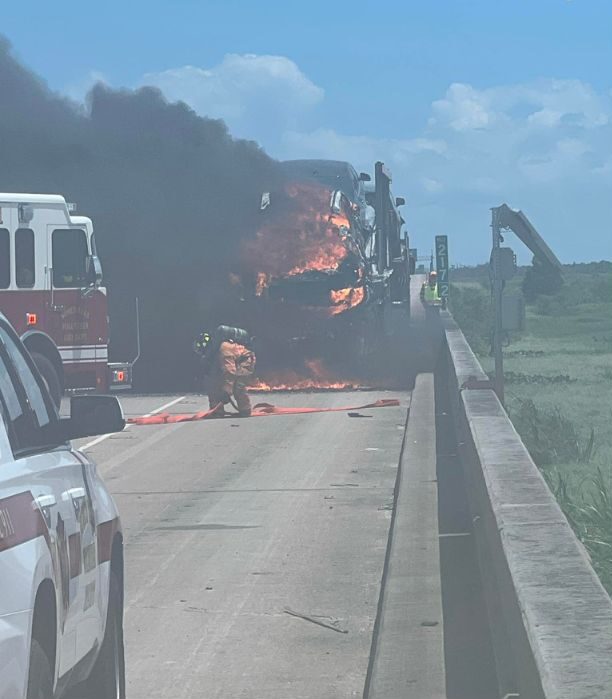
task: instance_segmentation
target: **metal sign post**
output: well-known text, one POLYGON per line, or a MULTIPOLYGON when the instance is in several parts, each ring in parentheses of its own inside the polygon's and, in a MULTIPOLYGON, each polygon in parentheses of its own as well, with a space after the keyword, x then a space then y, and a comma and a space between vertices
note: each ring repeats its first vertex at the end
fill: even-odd
POLYGON ((502 239, 500 230, 499 213, 497 208, 492 208, 492 221, 491 225, 492 229, 492 277, 494 312, 494 324, 493 347, 495 366, 495 380, 496 392, 500 401, 504 403, 504 384, 502 338, 502 304, 503 282, 500 267, 500 250, 502 239))
POLYGON ((440 235, 435 237, 436 258, 436 267, 438 278, 438 292, 440 297, 445 305, 448 301, 450 288, 449 277, 448 239, 446 235, 440 235))

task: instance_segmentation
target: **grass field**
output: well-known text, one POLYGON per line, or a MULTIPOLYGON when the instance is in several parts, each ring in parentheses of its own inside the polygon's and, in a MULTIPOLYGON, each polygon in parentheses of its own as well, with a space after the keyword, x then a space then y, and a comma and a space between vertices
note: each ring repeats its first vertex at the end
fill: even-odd
MULTIPOLYGON (((571 523, 590 553, 594 566, 608 591, 612 590, 612 263, 564 266, 564 284, 561 290, 551 296, 539 296, 528 306, 525 331, 511 334, 504 350, 504 371, 506 379, 506 408, 536 463, 540 467, 571 523)), ((493 372, 493 362, 490 356, 490 297, 487 271, 476 267, 472 271, 465 269, 456 274, 452 292, 451 309, 487 372, 493 372)), ((520 288, 521 274, 511 282, 510 288, 520 288)))

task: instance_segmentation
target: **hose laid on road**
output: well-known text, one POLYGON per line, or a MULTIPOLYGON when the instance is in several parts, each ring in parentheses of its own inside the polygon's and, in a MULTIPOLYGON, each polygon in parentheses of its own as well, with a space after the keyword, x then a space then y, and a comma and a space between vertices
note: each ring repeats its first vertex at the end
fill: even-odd
POLYGON ((380 408, 385 407, 399 407, 400 401, 396 399, 381 399, 368 404, 357 406, 333 407, 317 407, 313 408, 307 407, 281 407, 266 403, 259 403, 254 406, 252 416, 281 415, 332 412, 356 411, 364 409, 380 408))
MULTIPOLYGON (((388 407, 399 407, 400 401, 396 399, 380 399, 372 403, 356 406, 332 407, 281 407, 266 403, 258 403, 253 408, 251 417, 261 417, 275 415, 304 414, 310 413, 341 412, 388 407)), ((198 421, 223 415, 223 404, 220 403, 211 409, 194 413, 178 414, 162 413, 150 416, 134 417, 126 419, 126 423, 137 425, 148 425, 169 424, 198 421)), ((230 414, 226 417, 237 417, 237 415, 230 414)))

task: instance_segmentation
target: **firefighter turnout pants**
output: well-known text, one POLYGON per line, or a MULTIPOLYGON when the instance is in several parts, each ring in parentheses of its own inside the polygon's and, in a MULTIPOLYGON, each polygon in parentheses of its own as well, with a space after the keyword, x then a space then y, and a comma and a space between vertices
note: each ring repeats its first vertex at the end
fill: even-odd
MULTIPOLYGON (((249 416, 251 413, 251 403, 246 386, 242 381, 236 380, 231 387, 230 397, 234 400, 240 416, 249 416)), ((227 403, 228 389, 227 383, 219 376, 219 380, 210 380, 208 388, 208 394, 209 404, 211 409, 220 403, 227 403)))

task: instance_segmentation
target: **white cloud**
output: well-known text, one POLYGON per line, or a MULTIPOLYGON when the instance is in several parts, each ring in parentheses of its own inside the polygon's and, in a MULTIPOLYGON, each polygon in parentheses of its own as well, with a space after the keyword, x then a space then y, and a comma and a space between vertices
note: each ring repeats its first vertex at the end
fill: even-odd
POLYGON ((440 139, 419 138, 413 139, 388 139, 366 136, 348 136, 331 129, 320 128, 310 132, 287 131, 282 137, 280 157, 298 157, 295 153, 300 153, 302 157, 341 159, 349 160, 356 164, 361 163, 363 168, 371 169, 373 161, 381 159, 381 152, 386 153, 395 163, 406 163, 416 155, 426 153, 440 155, 446 151, 446 143, 440 139))
POLYGON ((234 135, 257 140, 276 158, 315 157, 350 160, 358 170, 371 171, 376 160, 383 160, 393 172, 395 193, 406 197, 408 203, 404 211, 410 227, 426 237, 450 228, 461 240, 459 260, 472 261, 486 257, 489 208, 504 201, 521 208, 555 232, 559 240, 551 242, 562 259, 575 259, 574 232, 588 226, 593 233, 592 253, 581 247, 587 257, 603 257, 612 224, 610 172, 612 168, 612 93, 600 92, 584 81, 550 79, 480 88, 464 83, 452 83, 443 96, 432 103, 430 117, 421 131, 402 138, 384 137, 384 117, 376 121, 376 132, 350 135, 319 120, 317 109, 325 97, 323 89, 314 83, 287 57, 229 54, 214 68, 186 66, 144 76, 141 83, 159 86, 169 100, 184 100, 200 114, 224 119, 234 135))
POLYGON ((421 180, 423 187, 427 192, 432 193, 438 193, 443 189, 443 185, 437 180, 427 177, 423 177, 421 180))
POLYGON ((469 85, 454 82, 448 89, 445 97, 433 103, 432 108, 434 114, 430 120, 430 125, 434 126, 439 123, 447 124, 456 131, 487 128, 495 122, 495 116, 489 95, 485 92, 479 92, 469 85))
POLYGON ((211 68, 187 66, 144 75, 141 84, 158 86, 170 101, 184 101, 201 115, 224 119, 234 134, 245 137, 264 140, 279 129, 295 128, 300 125, 303 116, 321 102, 325 92, 305 76, 294 62, 284 56, 244 54, 227 54, 219 64, 211 68))
MULTIPOLYGON (((546 127, 573 126, 590 129, 604 126, 610 121, 610 106, 608 98, 597 94, 591 86, 579 80, 541 80, 533 83, 506 88, 507 98, 511 103, 532 105, 536 107, 527 119, 532 123, 538 123, 546 127)), ((498 93, 504 91, 498 88, 498 93)))
POLYGON ((532 83, 499 86, 480 90, 470 85, 452 84, 443 98, 432 103, 431 116, 424 130, 413 139, 388 139, 371 136, 348 136, 331 129, 320 128, 309 132, 286 132, 279 155, 283 157, 321 157, 347 159, 359 168, 371 170, 373 161, 381 159, 392 169, 395 193, 406 196, 408 203, 404 215, 413 231, 420 231, 424 238, 449 227, 460 236, 459 259, 466 261, 487 257, 489 208, 504 201, 524 210, 542 224, 542 230, 562 259, 610 257, 608 238, 612 220, 610 171, 612 167, 612 105, 609 95, 596 92, 590 85, 574 80, 542 80, 532 83), (575 232, 586 228, 589 232, 578 251, 575 244, 575 232))
POLYGON ((500 86, 479 90, 468 84, 454 83, 449 87, 443 99, 435 101, 432 106, 433 113, 429 126, 447 126, 457 131, 493 128, 522 122, 541 127, 575 126, 583 128, 595 128, 606 125, 610 118, 609 100, 595 92, 591 86, 578 80, 560 80, 548 79, 529 83, 500 86))
POLYGON ((547 127, 555 127, 560 125, 563 116, 562 112, 557 111, 550 109, 544 109, 530 114, 527 119, 528 123, 538 126, 547 127))
POLYGON ((544 183, 557 181, 578 175, 582 177, 588 174, 592 177, 598 177, 595 167, 588 167, 589 156, 594 152, 587 142, 576 138, 564 138, 556 142, 549 151, 541 155, 535 155, 525 154, 518 159, 518 168, 531 183, 544 183))

